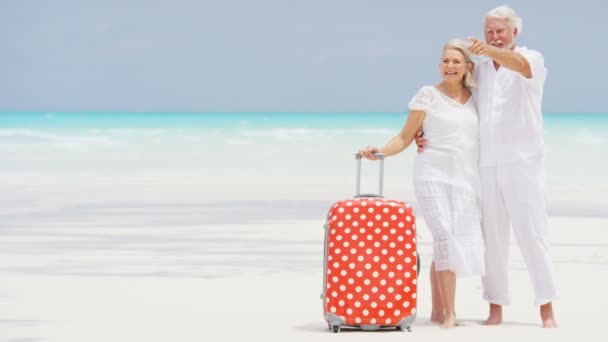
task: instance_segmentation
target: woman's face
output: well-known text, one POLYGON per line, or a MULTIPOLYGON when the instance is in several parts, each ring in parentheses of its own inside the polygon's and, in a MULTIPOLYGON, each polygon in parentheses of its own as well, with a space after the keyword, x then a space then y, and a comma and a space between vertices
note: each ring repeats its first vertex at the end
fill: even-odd
POLYGON ((445 82, 454 83, 461 83, 463 80, 466 74, 470 69, 470 64, 466 60, 462 52, 458 50, 449 48, 444 51, 439 67, 442 77, 445 82))

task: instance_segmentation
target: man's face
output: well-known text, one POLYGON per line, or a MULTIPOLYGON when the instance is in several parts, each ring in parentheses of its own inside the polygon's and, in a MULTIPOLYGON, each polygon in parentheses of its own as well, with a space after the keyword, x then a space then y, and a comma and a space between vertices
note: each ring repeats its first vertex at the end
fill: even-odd
POLYGON ((517 34, 517 29, 511 31, 507 24, 506 19, 492 18, 488 18, 485 23, 485 33, 486 43, 495 47, 500 48, 513 49, 515 46, 515 38, 517 34))

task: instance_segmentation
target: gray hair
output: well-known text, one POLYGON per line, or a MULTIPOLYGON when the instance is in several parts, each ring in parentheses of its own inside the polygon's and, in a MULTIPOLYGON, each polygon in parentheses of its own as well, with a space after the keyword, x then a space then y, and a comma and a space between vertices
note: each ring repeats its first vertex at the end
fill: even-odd
POLYGON ((488 18, 496 18, 506 20, 508 26, 512 32, 517 29, 518 34, 521 33, 522 23, 522 18, 517 15, 514 9, 507 5, 503 5, 493 9, 486 13, 483 22, 485 27, 486 22, 488 18))
POLYGON ((471 54, 467 48, 470 44, 460 39, 452 39, 445 44, 443 50, 444 52, 449 49, 457 50, 462 53, 464 57, 466 62, 471 64, 471 68, 464 77, 463 83, 467 88, 476 87, 476 83, 474 77, 474 73, 475 63, 472 58, 471 54))

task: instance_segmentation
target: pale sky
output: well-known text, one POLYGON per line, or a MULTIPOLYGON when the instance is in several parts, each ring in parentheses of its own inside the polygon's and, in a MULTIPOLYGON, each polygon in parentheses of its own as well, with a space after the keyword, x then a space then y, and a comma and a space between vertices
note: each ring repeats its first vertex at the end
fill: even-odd
MULTIPOLYGON (((487 11, 506 2, 462 0, 454 1, 418 0, 197 0, 0 0, 0 111, 161 111, 230 112, 234 111, 361 112, 375 111, 392 112, 404 111, 409 100, 421 86, 437 83, 440 79, 438 65, 442 45, 451 38, 482 37, 482 18, 487 11)), ((608 1, 541 1, 524 0, 508 2, 524 20, 517 44, 543 53, 548 72, 543 109, 547 112, 608 111, 606 86, 608 49, 606 43, 608 1)))

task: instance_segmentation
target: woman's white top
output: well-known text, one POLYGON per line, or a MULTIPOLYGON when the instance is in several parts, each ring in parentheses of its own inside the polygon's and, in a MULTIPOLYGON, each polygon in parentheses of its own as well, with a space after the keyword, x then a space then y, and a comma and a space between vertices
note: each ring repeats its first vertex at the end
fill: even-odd
POLYGON ((423 86, 407 105, 410 110, 419 110, 425 112, 422 128, 428 143, 424 148, 424 152, 417 154, 414 167, 414 182, 429 181, 447 183, 473 192, 479 197, 478 154, 478 118, 472 95, 464 105, 442 93, 435 86, 423 86))

